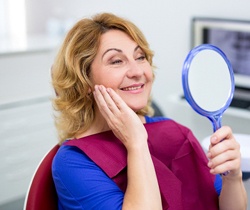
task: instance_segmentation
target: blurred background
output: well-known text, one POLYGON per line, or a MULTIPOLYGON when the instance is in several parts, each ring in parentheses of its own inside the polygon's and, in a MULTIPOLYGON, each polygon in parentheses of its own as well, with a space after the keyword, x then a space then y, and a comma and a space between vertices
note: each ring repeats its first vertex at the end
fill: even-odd
MULTIPOLYGON (((193 17, 203 17, 245 20, 250 20, 250 4, 249 0, 228 1, 224 0, 216 1, 191 0, 187 1, 177 0, 173 1, 165 0, 130 0, 122 1, 112 0, 92 1, 80 0, 0 0, 0 127, 1 141, 0 154, 1 158, 0 169, 0 210, 6 210, 10 209, 17 210, 22 209, 24 198, 34 171, 42 157, 51 147, 57 143, 57 138, 53 123, 53 115, 50 100, 53 94, 50 83, 50 69, 59 46, 65 34, 74 23, 80 18, 87 17, 100 12, 111 12, 129 19, 135 23, 143 31, 155 54, 154 63, 157 67, 156 78, 152 94, 154 100, 165 116, 169 117, 191 128, 200 141, 212 133, 212 128, 208 120, 196 114, 180 96, 183 94, 181 80, 182 66, 185 58, 191 47, 191 21, 193 17)), ((223 123, 231 126, 236 133, 250 134, 250 109, 230 108, 223 117, 223 123)), ((250 188, 250 184, 245 180, 246 186, 250 188)))

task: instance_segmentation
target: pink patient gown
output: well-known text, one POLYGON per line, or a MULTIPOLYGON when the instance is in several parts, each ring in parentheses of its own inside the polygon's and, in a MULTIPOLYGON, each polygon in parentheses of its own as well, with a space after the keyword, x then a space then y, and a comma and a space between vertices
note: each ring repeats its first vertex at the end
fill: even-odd
MULTIPOLYGON (((215 190, 214 185, 215 176, 210 174, 207 165, 207 159, 199 143, 192 133, 189 129, 171 120, 144 124, 148 134, 148 144, 156 172, 162 199, 162 205, 164 210, 200 210, 202 209, 215 210, 219 209, 218 204, 218 195, 215 190)), ((123 144, 119 141, 111 131, 105 132, 78 139, 68 141, 64 144, 78 147, 107 174, 110 178, 114 180, 121 190, 125 192, 127 184, 127 158, 126 149, 123 144)))

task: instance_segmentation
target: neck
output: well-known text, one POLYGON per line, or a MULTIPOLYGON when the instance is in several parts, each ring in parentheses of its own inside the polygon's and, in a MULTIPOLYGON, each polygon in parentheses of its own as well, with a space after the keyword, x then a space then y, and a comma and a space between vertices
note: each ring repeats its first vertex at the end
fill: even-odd
MULTIPOLYGON (((76 137, 76 138, 80 138, 91 135, 99 133, 110 130, 110 127, 109 127, 107 122, 100 112, 98 108, 95 114, 95 118, 92 124, 88 130, 82 133, 77 134, 76 137)), ((144 125, 145 121, 145 117, 141 115, 138 115, 138 116, 144 125)))

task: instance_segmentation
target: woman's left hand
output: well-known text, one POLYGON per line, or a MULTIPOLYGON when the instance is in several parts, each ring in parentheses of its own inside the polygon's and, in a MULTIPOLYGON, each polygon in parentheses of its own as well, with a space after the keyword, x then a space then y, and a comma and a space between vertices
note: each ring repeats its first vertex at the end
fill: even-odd
POLYGON ((211 170, 209 171, 213 174, 222 174, 228 171, 230 172, 227 176, 233 177, 237 176, 235 177, 241 176, 241 161, 240 146, 233 136, 231 128, 227 126, 224 126, 219 129, 211 136, 210 141, 210 145, 209 150, 207 154, 207 156, 210 160, 209 159, 208 166, 209 166, 211 170))

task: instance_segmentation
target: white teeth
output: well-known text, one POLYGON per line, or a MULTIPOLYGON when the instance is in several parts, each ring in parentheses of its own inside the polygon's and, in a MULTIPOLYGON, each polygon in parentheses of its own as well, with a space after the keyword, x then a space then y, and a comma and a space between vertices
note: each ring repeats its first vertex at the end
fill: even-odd
POLYGON ((131 87, 123 88, 123 90, 127 91, 131 91, 136 90, 141 88, 143 86, 139 86, 137 87, 131 87))

